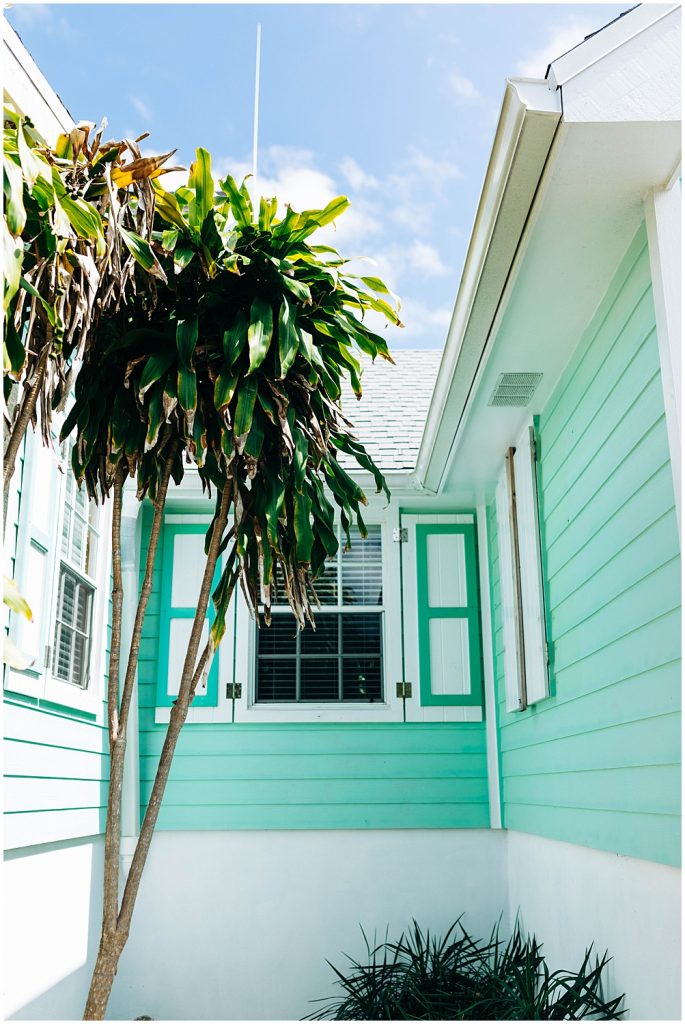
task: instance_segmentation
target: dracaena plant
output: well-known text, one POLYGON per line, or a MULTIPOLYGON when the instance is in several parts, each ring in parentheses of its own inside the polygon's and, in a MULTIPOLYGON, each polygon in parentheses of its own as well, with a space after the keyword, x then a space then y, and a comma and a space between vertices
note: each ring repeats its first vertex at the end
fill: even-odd
POLYGON ((51 444, 51 412, 66 399, 70 386, 70 371, 84 355, 100 317, 117 309, 140 286, 147 293, 164 275, 149 243, 154 203, 150 177, 163 173, 170 154, 143 159, 137 140, 103 141, 104 122, 96 133, 93 124, 83 122, 59 137, 54 147, 47 146, 28 119, 5 106, 4 113, 3 172, 4 205, 3 232, 4 270, 4 395, 7 436, 4 473, 5 491, 11 479, 18 451, 28 425, 40 416, 44 442, 51 444), (145 275, 133 274, 136 264, 145 269, 145 275))
POLYGON ((524 935, 517 917, 510 939, 501 940, 497 923, 486 941, 471 937, 459 919, 441 937, 422 930, 416 921, 396 942, 386 941, 372 946, 363 932, 367 952, 366 963, 348 956, 349 967, 343 972, 329 962, 342 992, 337 996, 314 1001, 324 1004, 304 1020, 582 1020, 618 1020, 628 1011, 621 1007, 625 996, 606 996, 603 990, 604 973, 610 958, 606 952, 600 959, 589 946, 577 971, 550 970, 536 936, 524 935))
POLYGON ((285 597, 300 628, 315 618, 317 575, 337 549, 336 510, 347 538, 353 520, 365 535, 363 512, 366 496, 341 463, 341 453, 372 474, 378 491, 388 487, 341 410, 341 385, 346 378, 361 398, 361 354, 392 360, 385 339, 370 329, 364 318, 370 310, 401 326, 390 292, 379 278, 352 276, 346 260, 332 247, 314 243, 314 234, 345 211, 349 200, 338 196, 322 210, 292 211, 279 218, 277 199, 261 200, 255 210, 245 181, 239 187, 230 175, 214 183, 208 152, 199 149, 186 186, 171 194, 154 181, 155 211, 150 244, 161 270, 153 295, 140 288, 114 314, 100 318, 76 381, 74 404, 63 425, 62 438, 75 431, 72 464, 78 481, 98 500, 113 490, 113 597, 110 681, 118 680, 121 655, 121 511, 126 478, 136 475, 138 498, 150 494, 155 508, 134 630, 120 697, 110 685, 108 705, 111 764, 105 855, 103 932, 85 1014, 89 1020, 103 1016, 131 917, 177 740, 198 685, 224 633, 226 612, 238 581, 255 616, 268 628, 273 600, 285 597), (195 616, 159 765, 121 902, 118 898, 118 854, 125 738, 143 622, 170 479, 178 483, 189 460, 217 506, 205 541, 206 563, 195 616), (199 650, 216 566, 223 553, 222 572, 212 597, 217 612, 203 651, 199 650))

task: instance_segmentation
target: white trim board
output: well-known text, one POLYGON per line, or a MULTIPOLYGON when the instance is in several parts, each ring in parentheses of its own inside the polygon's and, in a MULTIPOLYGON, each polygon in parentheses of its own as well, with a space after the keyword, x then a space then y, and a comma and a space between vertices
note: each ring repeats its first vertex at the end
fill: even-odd
POLYGON ((658 345, 667 429, 679 532, 682 526, 682 471, 681 467, 682 387, 682 328, 681 305, 682 268, 681 245, 681 185, 677 178, 671 189, 653 189, 645 199, 645 213, 658 345))

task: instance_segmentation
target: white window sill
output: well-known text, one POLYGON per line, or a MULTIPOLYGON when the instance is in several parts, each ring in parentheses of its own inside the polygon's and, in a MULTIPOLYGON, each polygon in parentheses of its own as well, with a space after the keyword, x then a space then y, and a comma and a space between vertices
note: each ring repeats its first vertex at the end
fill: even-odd
POLYGON ((45 682, 43 698, 47 701, 61 706, 90 714, 97 715, 101 701, 100 695, 91 687, 85 690, 52 677, 48 676, 45 682))
MULTIPOLYGON (((384 702, 356 704, 323 704, 265 703, 246 705, 242 699, 235 702, 235 711, 231 701, 223 701, 215 708, 190 708, 187 721, 191 723, 266 723, 298 724, 303 723, 342 723, 392 721, 402 721, 401 702, 389 704, 384 702)), ((170 707, 156 707, 155 712, 155 724, 169 723, 170 707)))

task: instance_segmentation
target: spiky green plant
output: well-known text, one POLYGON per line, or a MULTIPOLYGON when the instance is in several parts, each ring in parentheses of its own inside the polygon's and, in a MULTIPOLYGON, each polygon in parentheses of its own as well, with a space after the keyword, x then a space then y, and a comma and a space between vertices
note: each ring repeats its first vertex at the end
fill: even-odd
POLYGON ((154 277, 164 276, 149 243, 154 205, 151 178, 165 172, 164 163, 173 154, 143 159, 136 140, 103 141, 105 121, 96 133, 94 124, 83 122, 59 137, 54 147, 46 145, 28 118, 5 106, 4 111, 3 158, 4 215, 3 220, 4 284, 4 393, 7 434, 4 471, 5 489, 12 477, 17 453, 29 422, 40 419, 44 442, 51 444, 51 412, 67 398, 70 387, 70 371, 82 357, 100 317, 116 309, 140 285, 146 290, 154 277), (136 264, 145 268, 145 276, 133 274, 136 264))
POLYGON ((620 1019, 627 1010, 619 1008, 625 996, 606 998, 602 991, 602 976, 610 957, 593 957, 592 946, 586 951, 578 971, 550 971, 535 935, 523 937, 518 919, 508 941, 500 940, 497 924, 487 941, 474 940, 458 919, 441 938, 422 931, 417 922, 394 943, 387 940, 372 947, 365 936, 367 963, 348 957, 351 969, 344 972, 331 965, 343 994, 338 997, 318 1000, 323 1006, 304 1020, 545 1020, 620 1019))
MULTIPOLYGON (((224 574, 227 581, 237 570, 254 613, 262 605, 267 624, 276 587, 282 588, 300 625, 311 616, 312 580, 338 546, 332 516, 337 503, 345 532, 355 519, 365 534, 361 509, 367 500, 338 461, 343 451, 374 475, 379 490, 386 484, 354 435, 339 406, 342 377, 350 376, 356 395, 361 396, 361 367, 354 350, 390 359, 387 343, 360 319, 368 309, 380 312, 396 325, 400 322, 381 280, 369 277, 354 278, 344 273, 345 260, 331 247, 308 244, 312 233, 341 214, 350 203, 341 196, 321 211, 288 212, 282 220, 276 220, 276 200, 262 200, 256 216, 245 183, 239 188, 228 175, 215 193, 207 151, 198 150, 188 186, 172 195, 154 183, 157 203, 153 244, 168 284, 157 286, 154 303, 140 293, 101 325, 76 385, 76 402, 61 435, 78 428, 73 469, 92 494, 109 491, 119 460, 140 474, 141 494, 159 463, 158 452, 172 434, 191 457, 205 486, 221 491, 229 483, 234 532, 224 574)), ((214 628, 215 640, 220 637, 226 603, 222 601, 214 628)), ((179 453, 175 464, 178 477, 183 472, 179 453)))
MULTIPOLYGON (((74 404, 63 425, 62 440, 74 431, 73 472, 94 499, 102 500, 113 490, 113 604, 109 680, 118 680, 121 654, 121 511, 126 478, 136 475, 138 498, 150 494, 155 509, 136 619, 120 697, 112 685, 107 698, 111 762, 105 852, 103 933, 85 1013, 87 1020, 103 1016, 123 946, 179 734, 198 685, 224 633, 226 613, 238 580, 254 614, 268 626, 275 595, 285 596, 300 628, 313 620, 317 576, 337 549, 336 512, 348 539, 352 522, 366 535, 362 511, 367 497, 340 463, 340 453, 352 457, 388 495, 384 478, 355 436, 340 407, 341 385, 346 377, 361 398, 361 354, 392 360, 385 339, 363 320, 370 310, 401 326, 388 289, 377 277, 353 277, 346 262, 333 247, 311 243, 312 235, 344 212, 349 200, 338 196, 323 209, 277 215, 277 199, 261 199, 255 211, 245 181, 239 187, 229 174, 214 186, 209 153, 199 148, 187 185, 170 194, 154 181, 155 213, 150 246, 160 269, 154 288, 136 288, 113 314, 102 317, 93 332, 76 381, 74 404), (205 572, 166 738, 120 906, 118 896, 119 835, 126 732, 142 630, 168 485, 180 481, 190 461, 208 493, 216 492, 215 514, 207 534, 205 572), (216 613, 206 646, 199 649, 215 569, 223 553, 223 567, 213 597, 216 613)), ((149 283, 148 268, 138 267, 135 272, 149 283)))

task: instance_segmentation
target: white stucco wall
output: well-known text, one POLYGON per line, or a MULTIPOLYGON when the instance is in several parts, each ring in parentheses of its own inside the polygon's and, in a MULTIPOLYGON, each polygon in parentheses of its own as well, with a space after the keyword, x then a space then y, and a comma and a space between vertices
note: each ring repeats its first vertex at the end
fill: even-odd
MULTIPOLYGON (((628 992, 629 1020, 680 1020, 680 870, 518 832, 492 830, 400 831, 250 832, 161 832, 155 837, 134 917, 130 940, 121 961, 108 1013, 109 1019, 133 1019, 144 1012, 157 1019, 296 1020, 315 1008, 308 1000, 333 994, 332 974, 324 959, 344 965, 343 953, 365 955, 359 924, 382 940, 386 924, 394 937, 415 917, 423 926, 440 933, 464 910, 466 927, 484 937, 503 910, 502 933, 506 935, 518 910, 524 930, 538 934, 551 967, 576 968, 590 942, 614 956, 606 979, 611 993, 628 992)), ((4 1018, 71 1021, 81 1015, 99 936, 101 904, 102 839, 16 851, 4 865, 4 1018)))
POLYGON ((672 867, 509 830, 507 834, 509 918, 513 923, 518 909, 523 929, 535 933, 543 943, 549 965, 576 970, 591 941, 602 954, 607 948, 613 959, 606 973, 608 994, 627 992, 628 1020, 681 1020, 681 870, 672 867))
POLYGON ((2 967, 3 979, 3 1019, 51 1020, 80 1019, 85 1001, 99 939, 102 902, 101 898, 103 843, 101 836, 80 841, 30 848, 6 855, 3 872, 3 915, 4 929, 2 967))
POLYGON ((506 905, 505 836, 500 832, 484 830, 333 831, 158 833, 141 887, 128 945, 122 958, 108 1014, 112 1019, 131 1019, 144 1013, 158 1019, 295 1020, 316 1008, 308 1001, 333 994, 332 973, 324 959, 343 965, 342 953, 365 954, 360 922, 371 939, 376 928, 380 942, 388 924, 390 936, 395 936, 416 917, 422 926, 444 931, 464 910, 466 926, 476 934, 487 934, 506 905))

